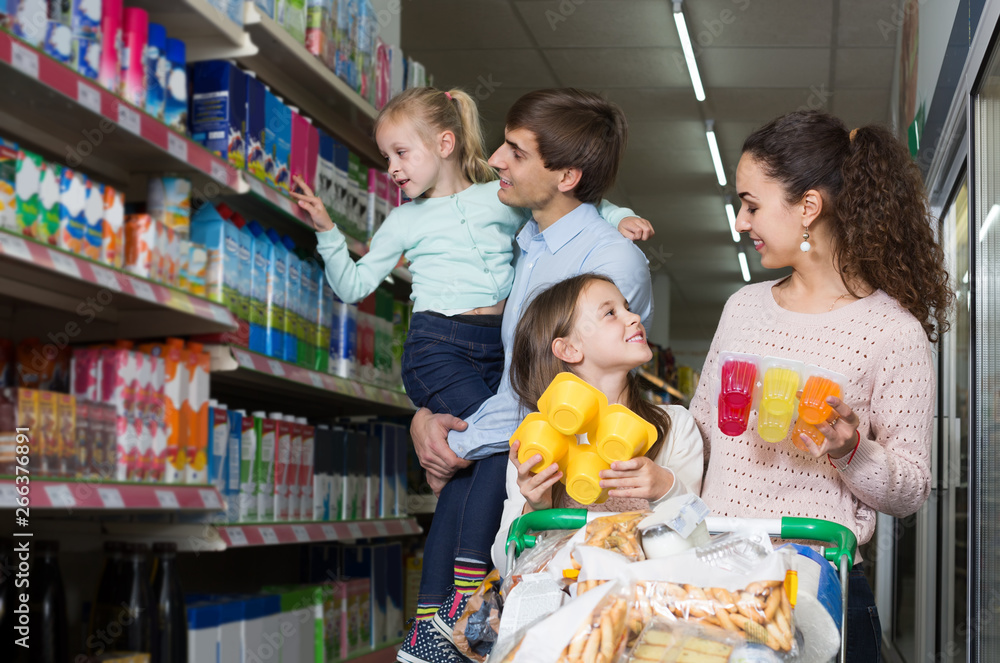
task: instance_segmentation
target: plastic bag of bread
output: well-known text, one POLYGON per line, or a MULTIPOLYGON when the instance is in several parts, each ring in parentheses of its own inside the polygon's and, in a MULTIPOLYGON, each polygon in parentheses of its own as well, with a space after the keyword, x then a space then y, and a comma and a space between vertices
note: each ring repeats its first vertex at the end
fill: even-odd
POLYGON ((453 630, 453 638, 456 646, 463 655, 481 663, 486 659, 493 647, 499 631, 501 603, 498 587, 500 576, 498 569, 494 569, 484 580, 477 590, 467 601, 463 611, 453 630))
POLYGON ((624 663, 660 663, 664 661, 690 663, 727 663, 731 655, 743 645, 742 641, 723 630, 712 627, 707 628, 675 621, 671 622, 655 619, 648 623, 620 660, 624 663))
POLYGON ((641 618, 647 621, 654 617, 716 627, 747 642, 763 644, 776 652, 796 654, 796 640, 794 626, 792 604, 783 582, 775 580, 753 581, 742 589, 732 590, 721 587, 709 587, 660 581, 643 581, 636 584, 636 602, 641 618))
POLYGON ((641 546, 638 529, 638 525, 649 512, 631 512, 617 513, 597 518, 588 523, 586 529, 586 536, 583 545, 597 547, 619 553, 635 562, 646 559, 641 546))
POLYGON ((570 540, 578 532, 574 530, 549 530, 537 534, 534 547, 525 549, 515 562, 513 569, 508 578, 504 578, 501 590, 502 595, 506 596, 509 592, 520 580, 521 576, 540 572, 545 570, 556 555, 570 540))
POLYGON ((609 592, 579 626, 559 658, 559 663, 610 663, 615 660, 625 645, 626 635, 626 620, 631 592, 626 587, 621 590, 609 592))

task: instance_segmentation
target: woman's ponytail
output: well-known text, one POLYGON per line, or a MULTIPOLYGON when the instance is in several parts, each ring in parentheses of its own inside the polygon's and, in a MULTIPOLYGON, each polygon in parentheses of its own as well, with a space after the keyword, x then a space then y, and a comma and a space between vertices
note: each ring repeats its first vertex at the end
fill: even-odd
POLYGON ((954 297, 944 265, 944 252, 933 233, 936 222, 930 213, 920 171, 904 145, 885 127, 870 125, 850 131, 848 151, 840 169, 843 184, 834 204, 839 221, 834 226, 837 259, 847 282, 859 281, 884 291, 919 320, 930 340, 935 341, 949 326, 947 316, 954 297))
POLYGON ((485 146, 477 104, 470 95, 460 89, 452 89, 447 93, 456 107, 461 125, 460 142, 460 157, 463 174, 474 183, 486 183, 497 179, 497 174, 487 161, 485 146))

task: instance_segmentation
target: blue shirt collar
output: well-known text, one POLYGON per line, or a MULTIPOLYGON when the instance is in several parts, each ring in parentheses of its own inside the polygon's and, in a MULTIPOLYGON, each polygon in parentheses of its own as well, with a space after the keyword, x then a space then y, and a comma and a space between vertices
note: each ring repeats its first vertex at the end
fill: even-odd
MULTIPOLYGON (((591 204, 583 203, 550 226, 541 234, 550 252, 554 254, 576 236, 595 219, 600 220, 600 216, 595 206, 591 204)), ((537 221, 532 218, 524 227, 516 239, 521 249, 526 252, 531 242, 539 232, 537 221)))

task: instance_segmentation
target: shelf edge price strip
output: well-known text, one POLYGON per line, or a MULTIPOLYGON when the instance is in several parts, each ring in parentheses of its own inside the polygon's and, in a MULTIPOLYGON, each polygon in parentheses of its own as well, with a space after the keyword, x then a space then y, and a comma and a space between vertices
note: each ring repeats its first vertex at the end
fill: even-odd
POLYGON ((217 494, 214 490, 206 489, 200 489, 198 492, 205 507, 209 509, 221 509, 222 507, 217 494))
POLYGON ((176 495, 173 491, 167 490, 155 490, 155 495, 160 506, 166 509, 178 509, 180 506, 176 495))
POLYGON ((98 89, 82 81, 77 81, 77 100, 79 104, 87 108, 93 112, 100 115, 102 111, 101 102, 101 94, 98 89))
POLYGON ((188 144, 186 140, 177 135, 172 132, 168 132, 167 137, 167 149, 170 154, 181 161, 188 162, 188 144))
POLYGON ((335 540, 339 538, 335 528, 333 525, 325 524, 320 527, 323 533, 324 539, 329 540, 335 540))
POLYGON ((363 532, 360 524, 352 522, 347 524, 348 531, 351 538, 356 539, 364 538, 363 532))
POLYGON ((307 542, 311 540, 310 536, 307 529, 301 525, 292 525, 292 531, 295 537, 298 542, 307 542))
POLYGON ((125 506, 124 501, 120 492, 117 488, 109 487, 99 487, 97 491, 102 503, 105 508, 124 508, 125 506))
POLYGON ((128 106, 123 102, 119 102, 118 109, 118 124, 130 132, 136 135, 141 135, 141 118, 138 112, 128 106))
POLYGON ((49 498, 50 502, 53 507, 61 507, 70 508, 76 506, 76 501, 68 485, 60 484, 62 485, 49 485, 45 486, 45 491, 49 498))
POLYGON ((248 541, 242 527, 227 527, 225 531, 231 546, 248 546, 248 541))
POLYGON ((279 540, 273 528, 269 527, 258 527, 258 531, 265 545, 275 545, 279 543, 279 540))
POLYGON ((27 75, 35 79, 39 79, 39 56, 35 51, 12 40, 11 43, 11 62, 12 66, 27 75))
POLYGON ((386 537, 389 536, 388 528, 385 522, 379 521, 375 521, 374 526, 378 535, 382 537, 386 537))

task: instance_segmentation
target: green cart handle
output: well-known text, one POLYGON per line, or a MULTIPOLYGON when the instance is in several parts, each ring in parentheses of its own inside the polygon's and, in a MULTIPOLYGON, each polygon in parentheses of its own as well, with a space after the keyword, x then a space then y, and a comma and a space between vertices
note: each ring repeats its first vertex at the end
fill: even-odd
POLYGON ((846 527, 837 523, 820 519, 793 517, 781 517, 781 538, 818 541, 832 545, 823 551, 827 560, 839 566, 841 557, 845 557, 849 568, 853 566, 857 545, 857 539, 854 533, 846 527))
MULTIPOLYGON (((810 540, 830 544, 824 551, 825 558, 839 566, 841 557, 845 557, 849 568, 853 566, 857 547, 857 539, 853 532, 845 526, 829 521, 818 519, 794 517, 782 517, 780 532, 770 532, 784 539, 810 540)), ((507 539, 507 548, 513 542, 515 546, 515 555, 520 555, 524 549, 534 546, 536 538, 527 533, 555 529, 579 529, 587 523, 587 511, 583 509, 549 509, 530 513, 517 518, 511 525, 507 539)))
POLYGON ((588 512, 584 509, 548 509, 528 513, 514 520, 510 528, 507 539, 507 548, 509 549, 512 542, 516 545, 515 555, 520 555, 524 549, 534 547, 537 538, 527 533, 556 529, 562 529, 567 530, 578 529, 586 525, 588 512))

